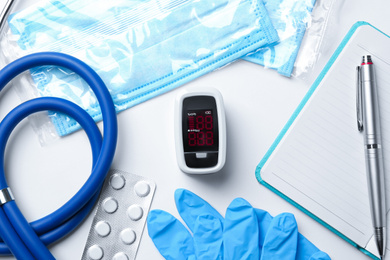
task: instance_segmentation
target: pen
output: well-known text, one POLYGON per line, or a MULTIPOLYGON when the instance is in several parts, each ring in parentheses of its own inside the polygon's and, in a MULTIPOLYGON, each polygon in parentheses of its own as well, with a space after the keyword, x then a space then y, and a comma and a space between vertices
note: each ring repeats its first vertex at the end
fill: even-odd
POLYGON ((385 185, 383 159, 381 140, 380 122, 379 111, 378 96, 374 71, 374 66, 370 55, 364 55, 362 61, 361 66, 357 66, 357 104, 358 126, 359 131, 364 133, 364 142, 369 199, 371 211, 371 216, 374 229, 374 235, 379 253, 382 260, 385 253, 386 241, 386 214, 385 191, 385 185))

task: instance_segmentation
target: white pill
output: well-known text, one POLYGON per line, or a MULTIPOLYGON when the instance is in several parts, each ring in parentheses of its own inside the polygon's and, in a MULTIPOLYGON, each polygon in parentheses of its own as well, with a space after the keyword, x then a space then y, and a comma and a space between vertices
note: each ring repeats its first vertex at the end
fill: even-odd
POLYGON ((139 181, 141 182, 136 183, 135 188, 134 186, 135 191, 138 196, 143 197, 147 196, 150 192, 150 187, 148 183, 144 181, 139 181))
POLYGON ((122 252, 115 254, 112 260, 129 260, 128 256, 124 253, 122 252))
POLYGON ((104 255, 103 250, 100 246, 96 245, 91 246, 88 250, 88 254, 89 258, 94 260, 98 260, 102 259, 103 255, 104 255))
POLYGON ((131 205, 127 210, 127 214, 130 219, 134 221, 136 221, 142 218, 143 214, 143 212, 142 208, 138 205, 134 204, 135 205, 131 205))
POLYGON ((123 243, 128 245, 133 243, 136 239, 136 235, 134 231, 132 229, 128 228, 127 228, 120 233, 120 237, 123 243))
POLYGON ((98 235, 102 237, 105 237, 109 235, 111 231, 111 227, 110 226, 107 222, 103 221, 99 221, 95 226, 95 230, 98 235))
POLYGON ((103 201, 103 208, 105 212, 110 213, 110 214, 115 212, 117 210, 118 206, 118 202, 113 198, 108 198, 103 201))
POLYGON ((115 190, 119 190, 123 188, 125 185, 125 179, 122 175, 116 174, 114 174, 110 179, 110 184, 115 190))

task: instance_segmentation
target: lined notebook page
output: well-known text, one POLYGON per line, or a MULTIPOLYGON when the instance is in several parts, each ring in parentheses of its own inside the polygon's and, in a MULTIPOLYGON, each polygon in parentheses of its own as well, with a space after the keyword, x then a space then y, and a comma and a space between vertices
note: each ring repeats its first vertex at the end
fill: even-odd
MULTIPOLYGON (((365 249, 373 234, 366 178, 363 135, 357 131, 356 104, 356 66, 360 65, 362 56, 370 54, 375 65, 379 97, 387 190, 387 205, 389 205, 390 195, 390 56, 389 48, 390 39, 370 26, 365 25, 358 28, 298 116, 261 170, 261 176, 263 180, 365 249)), ((369 251, 377 255, 376 247, 372 247, 369 251)))

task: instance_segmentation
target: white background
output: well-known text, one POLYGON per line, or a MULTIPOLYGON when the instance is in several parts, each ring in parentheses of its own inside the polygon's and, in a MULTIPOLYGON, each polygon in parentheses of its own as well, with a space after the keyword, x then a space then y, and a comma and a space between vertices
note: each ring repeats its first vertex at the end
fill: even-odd
MULTIPOLYGON (((329 254, 332 259, 371 259, 345 241, 257 182, 255 175, 255 168, 270 146, 344 36, 356 21, 366 21, 390 35, 389 1, 381 0, 339 0, 328 28, 322 50, 316 65, 305 79, 297 78, 289 79, 279 75, 275 71, 244 61, 238 61, 191 82, 182 87, 211 86, 216 88, 222 93, 225 104, 227 120, 228 147, 226 164, 222 171, 212 175, 200 176, 186 175, 179 170, 175 157, 173 123, 173 110, 174 100, 180 88, 146 102, 119 114, 119 138, 117 151, 113 164, 114 168, 145 176, 154 180, 158 186, 151 208, 165 210, 179 217, 174 204, 173 193, 178 188, 186 188, 201 196, 223 214, 230 202, 237 197, 243 197, 255 207, 267 210, 273 215, 285 212, 293 213, 298 223, 299 231, 318 247, 329 254)), ((26 119, 14 132, 6 149, 6 174, 17 201, 28 220, 34 220, 55 210, 74 194, 89 174, 91 161, 90 150, 85 134, 81 131, 43 147, 39 143, 36 135, 26 119)), ((77 259, 81 257, 92 218, 90 217, 78 230, 50 249, 57 259, 77 259)), ((154 246, 145 229, 139 249, 137 259, 163 259, 154 246)), ((1 92, 0 113, 1 118, 21 101, 9 86, 1 92)), ((17 8, 30 5, 35 0, 25 0, 17 8)))

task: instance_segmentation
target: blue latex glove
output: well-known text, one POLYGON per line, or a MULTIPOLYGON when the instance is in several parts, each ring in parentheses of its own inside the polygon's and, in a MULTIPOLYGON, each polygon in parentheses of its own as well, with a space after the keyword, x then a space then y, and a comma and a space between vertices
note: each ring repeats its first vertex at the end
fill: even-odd
POLYGON ((153 210, 148 214, 147 222, 149 234, 160 253, 167 259, 223 259, 221 253, 223 253, 222 240, 223 224, 224 218, 212 207, 208 203, 191 192, 179 188, 175 193, 175 200, 177 209, 193 235, 187 229, 180 221, 170 214, 161 210, 153 210))
POLYGON ((167 212, 160 210, 154 210, 150 212, 147 221, 149 234, 160 253, 167 259, 294 259, 329 260, 329 256, 318 249, 305 238, 298 233, 296 221, 292 214, 284 213, 273 218, 265 211, 253 208, 248 202, 241 198, 234 199, 227 209, 225 219, 212 207, 205 201, 188 190, 180 189, 175 192, 175 202, 180 215, 192 233, 178 220, 167 212))

